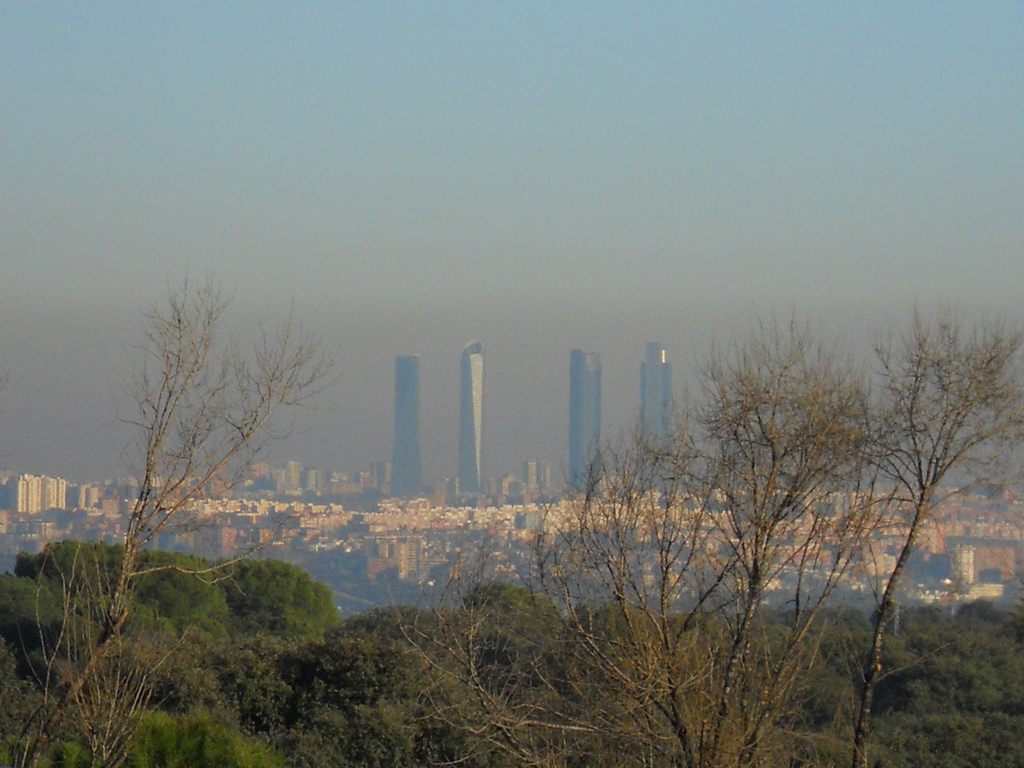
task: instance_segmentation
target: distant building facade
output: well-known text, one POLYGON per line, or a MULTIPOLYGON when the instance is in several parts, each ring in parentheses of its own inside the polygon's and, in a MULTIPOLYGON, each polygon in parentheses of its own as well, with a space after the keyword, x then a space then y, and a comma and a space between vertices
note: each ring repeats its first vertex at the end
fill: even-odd
POLYGON ((378 461, 371 463, 368 471, 361 473, 360 478, 360 482, 363 490, 375 491, 384 495, 389 495, 391 492, 391 488, 393 468, 391 462, 378 461))
POLYGON ((666 351, 657 342, 647 343, 645 360, 641 365, 641 429, 644 437, 650 440, 654 440, 660 445, 666 445, 669 439, 673 412, 672 379, 671 365, 666 361, 666 351))
POLYGON ((4 504, 20 514, 37 514, 50 509, 67 509, 67 481, 61 478, 25 474, 11 479, 7 483, 8 489, 5 495, 4 504))
POLYGON ((576 490, 583 490, 596 467, 599 456, 601 415, 601 363, 599 354, 576 349, 571 351, 570 364, 569 485, 576 490))
POLYGON ((531 494, 537 494, 540 490, 540 475, 537 461, 527 461, 523 463, 522 478, 522 482, 524 493, 531 494))
POLYGON ((392 459, 391 492, 396 496, 421 492, 423 485, 420 434, 420 396, 419 355, 395 357, 395 432, 392 459))
POLYGON ((288 461, 285 470, 285 479, 284 488, 278 490, 281 492, 291 494, 301 494, 302 490, 302 477, 305 467, 300 462, 294 461, 288 461))
POLYGON ((552 489, 552 478, 553 472, 551 462, 534 460, 523 462, 522 478, 523 493, 532 496, 551 493, 552 489))
POLYGON ((477 495, 481 493, 481 477, 483 397, 484 356, 482 344, 473 340, 464 349, 461 361, 459 456, 458 491, 460 495, 477 495))
POLYGON ((401 580, 421 578, 423 566, 423 538, 418 536, 379 535, 363 538, 363 550, 367 564, 367 575, 371 578, 376 578, 383 573, 392 572, 401 580))

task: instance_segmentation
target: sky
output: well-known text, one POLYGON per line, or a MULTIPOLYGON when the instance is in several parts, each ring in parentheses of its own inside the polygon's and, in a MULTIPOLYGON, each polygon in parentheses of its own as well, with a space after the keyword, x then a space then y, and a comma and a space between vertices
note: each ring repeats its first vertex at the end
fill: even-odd
POLYGON ((708 346, 764 312, 804 313, 841 334, 854 335, 918 306, 944 302, 1016 313, 1024 280, 1024 3, 265 3, 0 3, 0 372, 0 470, 54 474, 78 481, 120 473, 125 429, 117 420, 142 312, 188 276, 211 276, 233 297, 233 322, 276 321, 294 307, 336 357, 336 380, 315 414, 300 414, 292 438, 271 448, 272 460, 295 459, 327 469, 354 469, 391 455, 394 356, 420 353, 425 471, 429 477, 451 475, 456 468, 459 355, 470 338, 486 347, 484 474, 503 474, 532 458, 564 464, 567 447, 569 350, 580 346, 603 354, 605 436, 626 430, 638 411, 639 367, 647 340, 663 343, 682 380, 708 346))

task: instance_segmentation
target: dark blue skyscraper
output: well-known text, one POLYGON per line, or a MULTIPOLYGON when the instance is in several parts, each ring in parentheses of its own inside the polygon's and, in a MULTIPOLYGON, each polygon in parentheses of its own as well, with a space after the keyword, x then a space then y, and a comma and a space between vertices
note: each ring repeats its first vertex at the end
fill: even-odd
POLYGON ((666 362, 666 351, 657 343, 647 343, 645 362, 641 364, 641 424, 644 437, 650 440, 656 440, 662 447, 668 443, 671 426, 673 406, 671 372, 671 365, 666 362))
POLYGON ((571 487, 577 490, 584 489, 596 468, 596 463, 599 455, 601 415, 601 363, 599 354, 576 349, 571 351, 570 364, 570 424, 569 447, 569 482, 571 487))
POLYGON ((391 491, 395 496, 420 492, 423 487, 420 442, 419 412, 420 408, 419 385, 419 356, 400 356, 395 358, 395 434, 392 461, 391 491))
POLYGON ((473 341, 466 345, 461 360, 459 457, 458 488, 459 494, 472 495, 481 493, 481 456, 483 401, 483 373, 484 365, 483 346, 478 342, 473 341))

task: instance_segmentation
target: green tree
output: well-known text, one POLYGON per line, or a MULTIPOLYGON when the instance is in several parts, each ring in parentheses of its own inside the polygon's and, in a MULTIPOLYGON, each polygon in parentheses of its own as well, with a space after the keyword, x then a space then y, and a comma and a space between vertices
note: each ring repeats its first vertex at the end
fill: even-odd
MULTIPOLYGON (((4 640, 0 638, 0 761, 7 765, 14 758, 10 749, 16 745, 25 723, 30 719, 32 711, 39 705, 39 697, 33 686, 18 673, 17 659, 4 640)), ((0 616, 4 612, 0 607, 0 616)))
POLYGON ((883 648, 887 627, 896 607, 895 596, 922 531, 945 501, 975 485, 1003 477, 1007 469, 1002 463, 1009 450, 1024 440, 1024 382, 1021 377, 1020 356, 1024 334, 998 320, 983 320, 970 325, 952 310, 944 310, 931 319, 916 311, 910 324, 901 334, 882 340, 876 348, 879 371, 872 456, 880 476, 891 485, 891 493, 884 499, 892 524, 902 527, 901 540, 894 567, 879 586, 875 630, 862 667, 859 704, 855 718, 852 763, 855 768, 869 765, 868 745, 875 689, 883 672, 883 648))
POLYGON ((926 608, 905 609, 900 635, 889 639, 882 660, 887 673, 877 687, 875 703, 877 717, 875 759, 886 765, 960 765, 989 766, 1018 765, 1023 754, 1018 734, 1024 725, 1024 664, 1017 641, 1006 628, 1005 616, 988 604, 975 603, 951 616, 948 611, 926 608))
POLYGON ((44 665, 41 652, 44 645, 55 641, 63 624, 62 606, 60 596, 52 591, 50 584, 8 574, 0 574, 0 640, 5 641, 18 660, 18 667, 21 674, 29 676, 32 665, 42 674, 44 665))
POLYGON ((415 730, 404 704, 411 700, 409 668, 404 656, 394 644, 331 633, 325 640, 304 643, 283 654, 280 660, 282 676, 293 692, 287 710, 290 727, 281 744, 294 758, 297 765, 310 766, 329 764, 359 766, 370 768, 407 764, 412 761, 415 730))
POLYGON ((250 739, 206 717, 175 718, 162 713, 152 712, 145 717, 130 749, 129 764, 132 768, 280 768, 285 765, 284 760, 265 744, 250 739))
POLYGON ((139 559, 150 572, 138 578, 132 601, 156 622, 176 635, 199 632, 218 638, 225 638, 230 614, 225 594, 218 584, 194 575, 194 571, 209 571, 216 564, 182 554, 148 551, 139 559))
POLYGON ((321 636, 328 630, 341 624, 329 588, 315 581, 302 568, 277 560, 252 560, 239 561, 223 574, 227 577, 220 582, 230 614, 229 622, 232 635, 255 634, 267 634, 285 637, 321 636))
POLYGON ((224 647, 215 662, 224 709, 246 733, 272 742, 297 766, 340 765, 365 766, 412 765, 415 761, 415 749, 420 731, 416 705, 417 674, 403 645, 384 635, 373 636, 363 629, 354 634, 338 629, 328 632, 326 637, 285 640, 272 637, 256 637, 224 647))

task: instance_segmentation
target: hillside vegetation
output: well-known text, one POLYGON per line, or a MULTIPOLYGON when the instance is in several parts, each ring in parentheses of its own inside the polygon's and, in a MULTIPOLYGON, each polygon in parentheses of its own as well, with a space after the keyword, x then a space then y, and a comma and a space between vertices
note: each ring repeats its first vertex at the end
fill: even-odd
MULTIPOLYGON (((145 671, 152 690, 136 713, 139 725, 122 756, 105 762, 130 766, 443 766, 511 766, 531 764, 634 766, 678 764, 668 747, 631 723, 638 713, 626 709, 573 645, 572 622, 545 596, 510 584, 479 584, 459 603, 433 610, 399 609, 362 614, 341 622, 331 605, 329 592, 294 566, 271 560, 240 561, 209 583, 191 574, 206 564, 177 554, 146 553, 146 563, 161 568, 146 576, 135 593, 120 676, 145 671), (466 673, 454 628, 464 621, 473 622, 472 679, 466 673)), ((1024 616, 982 602, 964 605, 956 612, 933 607, 901 610, 899 630, 888 644, 875 703, 874 765, 996 766, 1024 763, 1024 616)), ((77 631, 63 614, 61 580, 71 567, 89 567, 89 579, 103 579, 116 569, 117 547, 63 542, 38 555, 20 557, 16 573, 0 577, 0 730, 5 762, 14 761, 20 730, 45 692, 45 676, 61 673, 47 658, 60 632, 77 631)), ((851 717, 857 698, 857 668, 871 641, 871 620, 856 609, 828 608, 817 625, 814 657, 790 693, 766 765, 843 765, 849 761, 851 717)), ((56 766, 101 765, 88 732, 105 724, 72 717, 45 750, 42 764, 56 766)), ((771 654, 773 638, 782 637, 786 614, 764 611, 758 618, 764 653, 771 654)), ((615 616, 595 605, 592 612, 610 649, 626 638, 615 616)), ((698 631, 706 638, 717 630, 709 624, 698 631)))

